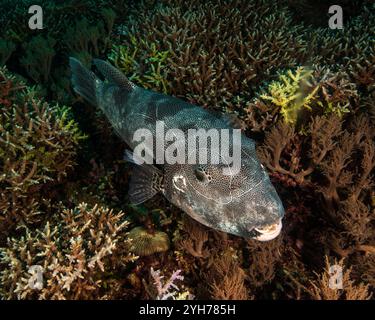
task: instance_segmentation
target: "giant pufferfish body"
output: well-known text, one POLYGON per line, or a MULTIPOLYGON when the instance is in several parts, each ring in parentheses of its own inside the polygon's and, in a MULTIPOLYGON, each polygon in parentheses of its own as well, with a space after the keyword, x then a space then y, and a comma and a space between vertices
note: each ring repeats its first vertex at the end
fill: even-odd
MULTIPOLYGON (((180 163, 170 164, 166 163, 157 165, 145 164, 135 166, 129 188, 129 196, 132 203, 139 204, 149 199, 161 191, 169 201, 206 226, 235 235, 265 241, 273 239, 280 233, 282 225, 281 221, 284 214, 283 205, 265 170, 258 160, 255 149, 255 142, 241 134, 241 168, 233 175, 224 174, 222 168, 224 164, 198 164, 180 163)), ((134 133, 139 129, 146 129, 155 134, 157 121, 162 121, 167 129, 176 127, 186 134, 189 129, 233 129, 224 118, 200 107, 186 102, 180 99, 141 88, 131 82, 118 70, 105 61, 95 59, 94 63, 105 79, 100 79, 95 74, 86 68, 76 59, 70 58, 73 88, 82 97, 102 110, 115 130, 131 149, 135 149, 139 142, 133 140, 134 133)), ((132 158, 130 152, 128 158, 132 158)))

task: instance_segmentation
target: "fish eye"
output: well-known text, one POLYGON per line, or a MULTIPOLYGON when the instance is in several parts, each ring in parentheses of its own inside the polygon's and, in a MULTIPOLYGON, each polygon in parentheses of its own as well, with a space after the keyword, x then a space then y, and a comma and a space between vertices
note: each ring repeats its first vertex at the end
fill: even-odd
POLYGON ((203 168, 199 167, 194 170, 194 173, 197 179, 201 182, 207 182, 211 181, 211 176, 207 174, 207 173, 203 168))

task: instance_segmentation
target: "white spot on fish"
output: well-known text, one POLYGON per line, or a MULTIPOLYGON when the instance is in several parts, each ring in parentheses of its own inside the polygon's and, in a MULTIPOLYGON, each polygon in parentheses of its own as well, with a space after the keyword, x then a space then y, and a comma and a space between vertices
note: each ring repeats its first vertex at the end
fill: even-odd
POLYGON ((185 193, 186 187, 186 178, 181 175, 177 175, 173 177, 172 182, 175 188, 181 192, 185 193))

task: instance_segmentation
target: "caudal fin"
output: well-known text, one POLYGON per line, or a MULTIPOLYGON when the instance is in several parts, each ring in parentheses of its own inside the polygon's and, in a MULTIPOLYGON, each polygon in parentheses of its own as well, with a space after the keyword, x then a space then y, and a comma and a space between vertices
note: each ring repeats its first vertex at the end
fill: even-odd
POLYGON ((72 72, 72 82, 74 91, 78 94, 84 98, 93 105, 98 106, 97 93, 97 87, 100 82, 100 80, 96 77, 94 73, 84 67, 80 61, 72 57, 69 58, 70 65, 72 72))

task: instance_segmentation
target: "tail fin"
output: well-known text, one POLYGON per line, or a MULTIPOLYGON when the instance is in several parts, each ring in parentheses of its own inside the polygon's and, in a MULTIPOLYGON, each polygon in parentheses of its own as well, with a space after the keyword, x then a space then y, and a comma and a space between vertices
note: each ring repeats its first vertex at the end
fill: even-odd
POLYGON ((93 105, 97 106, 98 102, 96 92, 98 81, 100 81, 95 75, 95 74, 83 66, 81 62, 74 58, 70 56, 70 65, 72 72, 72 80, 73 88, 76 93, 80 95, 93 105))

